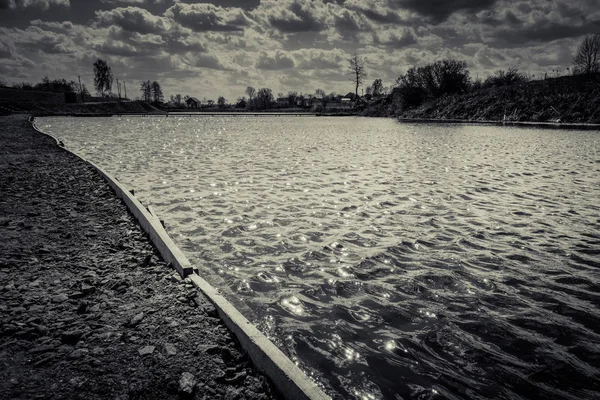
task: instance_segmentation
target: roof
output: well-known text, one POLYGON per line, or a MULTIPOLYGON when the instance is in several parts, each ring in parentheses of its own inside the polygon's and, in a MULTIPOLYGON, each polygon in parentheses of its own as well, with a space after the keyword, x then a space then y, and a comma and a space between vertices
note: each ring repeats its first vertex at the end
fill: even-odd
POLYGON ((201 103, 201 101, 197 98, 193 97, 189 97, 186 101, 186 102, 191 101, 198 102, 196 103, 201 103))

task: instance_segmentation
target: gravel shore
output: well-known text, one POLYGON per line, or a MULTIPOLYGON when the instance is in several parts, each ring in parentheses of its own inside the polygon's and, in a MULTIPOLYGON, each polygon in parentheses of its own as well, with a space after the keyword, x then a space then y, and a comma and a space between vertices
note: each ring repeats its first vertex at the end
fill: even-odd
POLYGON ((35 132, 23 116, 0 117, 0 399, 158 399, 181 398, 208 399, 261 399, 280 398, 269 381, 257 372, 207 300, 191 283, 182 280, 166 265, 128 211, 93 168, 57 146, 51 139, 35 132))

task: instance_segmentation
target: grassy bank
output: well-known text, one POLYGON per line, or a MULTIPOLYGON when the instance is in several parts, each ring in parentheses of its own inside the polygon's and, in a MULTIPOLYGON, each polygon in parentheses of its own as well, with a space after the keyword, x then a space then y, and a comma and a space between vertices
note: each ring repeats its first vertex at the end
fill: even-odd
POLYGON ((164 112, 147 103, 139 101, 113 101, 111 102, 100 102, 71 104, 46 102, 17 102, 0 104, 0 112, 9 113, 27 113, 37 115, 106 115, 135 113, 158 114, 163 114, 164 112))
POLYGON ((366 116, 379 116, 426 119, 453 119, 470 120, 548 122, 575 123, 600 123, 600 74, 569 76, 523 83, 516 85, 475 89, 463 94, 448 96, 430 100, 415 108, 405 109, 401 107, 400 95, 397 91, 371 105, 362 114, 366 116))

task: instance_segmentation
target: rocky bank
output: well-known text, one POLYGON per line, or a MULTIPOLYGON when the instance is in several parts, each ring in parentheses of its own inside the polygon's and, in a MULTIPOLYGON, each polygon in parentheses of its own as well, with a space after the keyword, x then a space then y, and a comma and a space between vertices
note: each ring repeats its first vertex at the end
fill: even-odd
POLYGON ((267 399, 279 397, 270 382, 257 372, 205 297, 166 265, 123 204, 93 168, 59 147, 49 138, 35 132, 23 116, 0 117, 0 314, 0 399, 158 399, 181 398, 208 399, 267 399))

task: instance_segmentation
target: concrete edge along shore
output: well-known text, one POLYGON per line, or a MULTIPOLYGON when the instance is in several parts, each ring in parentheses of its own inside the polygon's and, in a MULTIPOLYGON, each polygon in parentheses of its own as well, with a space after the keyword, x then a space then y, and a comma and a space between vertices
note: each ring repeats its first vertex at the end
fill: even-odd
POLYGON ((189 261, 168 235, 158 217, 145 207, 134 197, 133 193, 117 180, 98 166, 65 147, 63 143, 55 137, 40 130, 35 123, 35 118, 31 118, 32 127, 38 132, 53 138, 57 145, 93 166, 106 181, 118 197, 123 200, 129 210, 135 217, 165 260, 173 265, 182 278, 188 278, 196 285, 215 307, 219 315, 230 331, 234 334, 257 368, 271 379, 280 393, 285 393, 287 398, 294 400, 317 400, 330 398, 313 382, 280 350, 233 306, 219 291, 196 273, 197 269, 193 268, 189 261))

